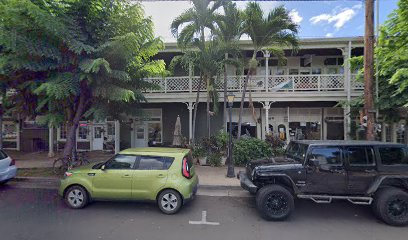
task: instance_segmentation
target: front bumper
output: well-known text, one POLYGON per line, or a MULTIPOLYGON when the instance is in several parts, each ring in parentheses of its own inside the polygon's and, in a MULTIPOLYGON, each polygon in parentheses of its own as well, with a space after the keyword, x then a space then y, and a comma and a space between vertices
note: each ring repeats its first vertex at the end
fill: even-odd
POLYGON ((0 181, 6 181, 15 177, 17 173, 17 169, 16 166, 9 166, 5 171, 1 172, 0 173, 0 181))
POLYGON ((242 188, 248 191, 253 194, 257 192, 258 188, 257 186, 253 184, 253 183, 248 177, 244 171, 240 171, 237 176, 240 180, 240 184, 242 188))

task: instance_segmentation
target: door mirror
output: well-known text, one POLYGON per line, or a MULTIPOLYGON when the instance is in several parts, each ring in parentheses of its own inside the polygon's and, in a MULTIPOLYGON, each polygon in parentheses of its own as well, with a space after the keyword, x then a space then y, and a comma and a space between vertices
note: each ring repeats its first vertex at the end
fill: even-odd
POLYGON ((313 157, 309 159, 309 165, 315 167, 319 167, 320 165, 320 161, 314 157, 313 157))
POLYGON ((102 165, 100 169, 103 171, 105 171, 105 165, 102 165))

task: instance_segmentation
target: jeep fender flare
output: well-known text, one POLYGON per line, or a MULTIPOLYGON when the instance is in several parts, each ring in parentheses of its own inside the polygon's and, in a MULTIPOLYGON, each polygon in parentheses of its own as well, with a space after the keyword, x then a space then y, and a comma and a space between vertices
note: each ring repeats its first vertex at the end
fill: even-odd
POLYGON ((401 182, 402 184, 405 188, 405 190, 408 190, 408 176, 400 176, 393 175, 389 176, 383 176, 377 177, 367 190, 367 194, 370 195, 374 194, 382 185, 385 182, 389 180, 395 180, 401 182))
POLYGON ((287 174, 275 173, 262 173, 257 175, 258 177, 262 177, 273 178, 274 180, 278 179, 278 181, 275 181, 278 183, 280 182, 279 179, 282 179, 290 184, 289 186, 286 184, 282 185, 285 187, 290 187, 290 189, 287 189, 293 191, 293 192, 296 196, 299 192, 299 190, 295 183, 290 176, 286 175, 287 174))

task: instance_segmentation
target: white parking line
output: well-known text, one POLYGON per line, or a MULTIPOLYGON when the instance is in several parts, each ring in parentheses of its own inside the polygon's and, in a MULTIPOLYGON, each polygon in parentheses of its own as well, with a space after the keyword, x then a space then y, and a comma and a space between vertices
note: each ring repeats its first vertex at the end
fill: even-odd
POLYGON ((220 225, 220 223, 218 222, 207 222, 207 211, 202 211, 202 217, 201 221, 189 221, 189 224, 196 225, 220 225))

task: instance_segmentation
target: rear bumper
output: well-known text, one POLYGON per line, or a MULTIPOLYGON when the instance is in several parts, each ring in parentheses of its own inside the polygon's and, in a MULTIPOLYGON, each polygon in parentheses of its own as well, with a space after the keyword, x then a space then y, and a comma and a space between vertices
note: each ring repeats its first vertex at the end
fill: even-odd
POLYGON ((240 179, 240 184, 242 188, 250 192, 251 193, 256 193, 258 189, 256 185, 253 184, 253 183, 248 177, 244 171, 240 171, 238 174, 238 178, 240 179))
POLYGON ((0 172, 0 182, 2 181, 6 181, 15 177, 17 173, 17 169, 16 166, 9 166, 9 167, 4 170, 6 171, 0 172))
POLYGON ((194 200, 197 193, 199 185, 199 180, 197 175, 197 179, 194 182, 190 196, 184 199, 183 203, 185 204, 193 200, 193 198, 194 200))

